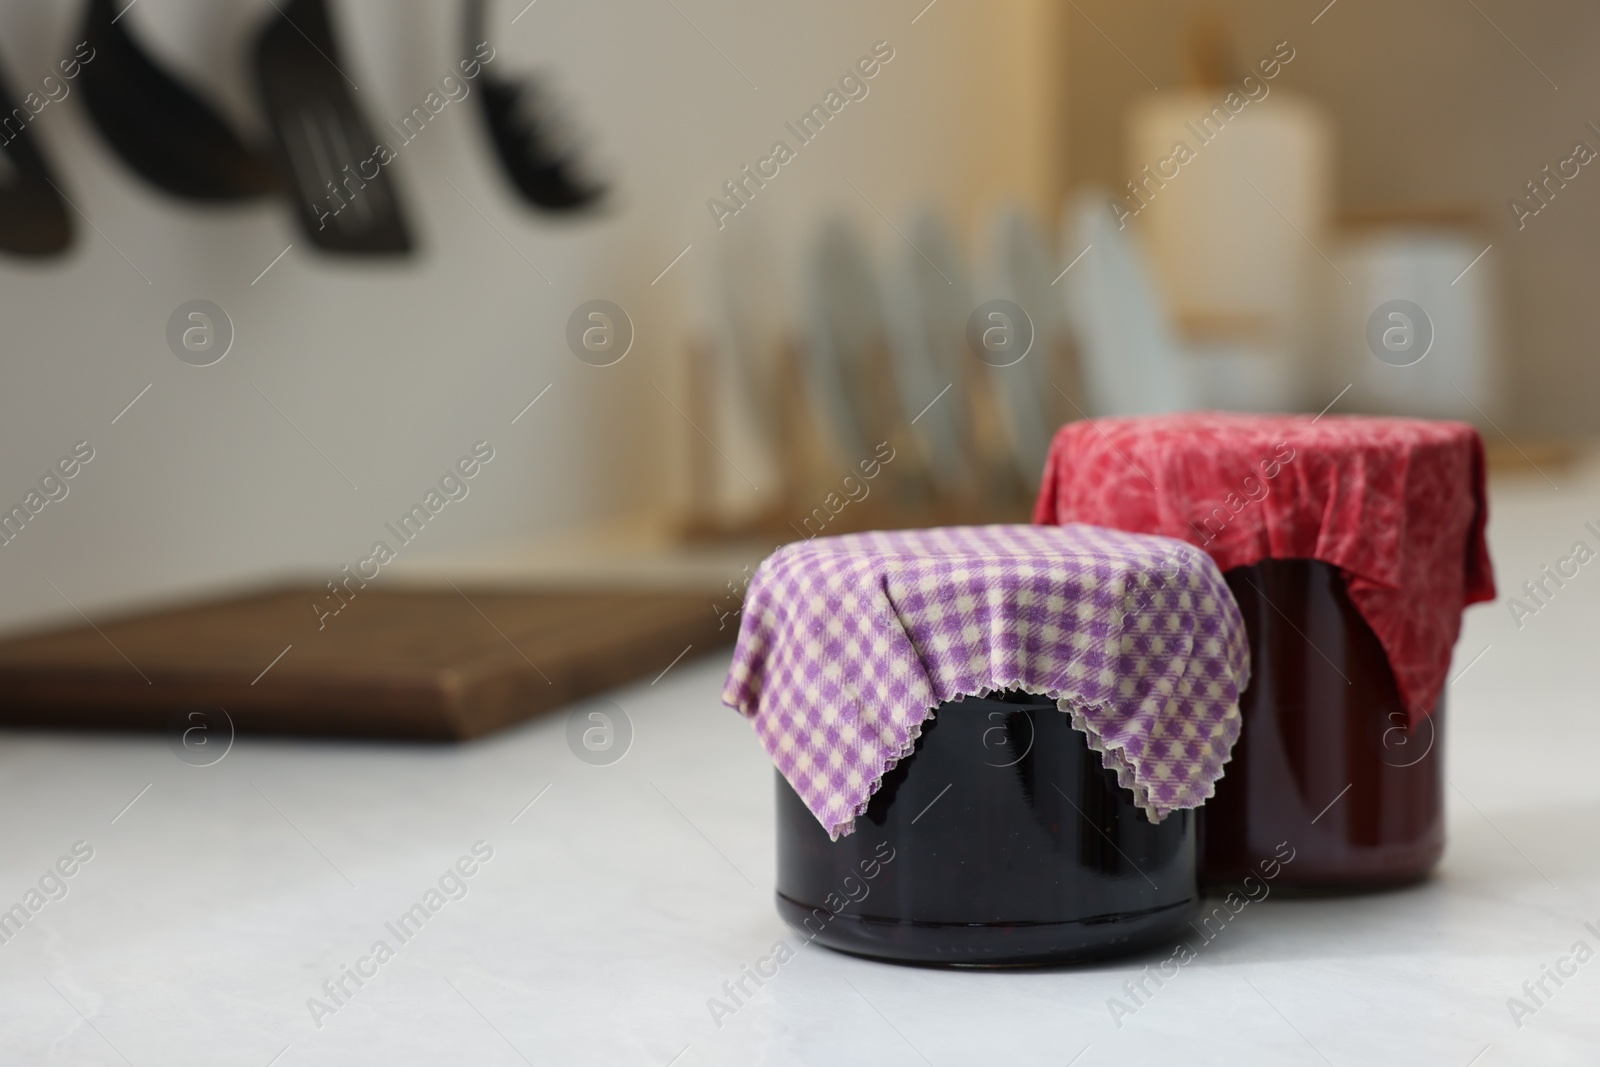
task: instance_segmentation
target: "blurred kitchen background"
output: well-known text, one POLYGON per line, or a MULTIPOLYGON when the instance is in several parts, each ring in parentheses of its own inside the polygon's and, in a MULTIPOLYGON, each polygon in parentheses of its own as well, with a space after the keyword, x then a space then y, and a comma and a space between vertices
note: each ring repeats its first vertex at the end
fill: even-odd
MULTIPOLYGON (((1182 2, 899 0, 748 5, 718 0, 495 1, 485 17, 495 78, 535 77, 556 118, 546 132, 607 190, 597 206, 573 212, 536 207, 517 194, 480 110, 486 79, 444 106, 386 168, 415 247, 409 255, 342 256, 317 250, 284 196, 206 205, 160 192, 122 160, 89 118, 81 75, 26 125, 66 200, 75 241, 56 257, 1 256, 0 504, 19 503, 57 459, 85 440, 95 457, 2 551, 0 625, 17 628, 114 611, 297 575, 326 576, 357 557, 475 441, 489 441, 496 458, 396 566, 396 574, 691 580, 718 588, 783 540, 868 526, 1025 517, 1051 429, 1068 418, 1197 407, 1421 414, 1476 422, 1505 476, 1540 478, 1595 433, 1600 370, 1592 356, 1600 202, 1577 143, 1599 146, 1598 72, 1586 53, 1600 20, 1589 5, 1182 2), (198 299, 223 309, 235 335, 225 358, 204 368, 176 357, 167 335, 175 310, 198 299)), ((336 0, 330 9, 352 102, 383 138, 465 59, 462 5, 436 0, 336 0)), ((268 139, 250 54, 273 0, 136 0, 117 24, 253 143, 268 139)), ((0 51, 11 96, 20 101, 84 41, 84 4, 0 3, 0 51)))

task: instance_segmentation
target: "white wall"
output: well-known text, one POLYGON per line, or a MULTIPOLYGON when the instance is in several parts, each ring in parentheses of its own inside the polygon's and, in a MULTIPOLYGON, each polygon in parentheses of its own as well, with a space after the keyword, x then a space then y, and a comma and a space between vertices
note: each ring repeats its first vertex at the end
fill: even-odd
MULTIPOLYGON (((0 503, 19 501, 52 461, 86 438, 97 457, 12 543, 0 548, 0 625, 72 617, 47 578, 93 618, 134 602, 294 572, 320 576, 356 559, 476 439, 492 441, 498 457, 407 552, 435 556, 643 509, 671 507, 679 486, 681 420, 652 388, 677 396, 691 274, 683 266, 649 284, 687 243, 701 257, 720 239, 704 203, 743 163, 752 163, 878 39, 890 41, 897 57, 744 215, 793 242, 824 207, 844 205, 887 240, 898 240, 845 182, 847 176, 891 216, 923 197, 960 212, 1007 180, 1005 156, 973 149, 992 130, 983 64, 1004 49, 972 47, 997 31, 994 14, 958 0, 942 0, 912 25, 922 1, 796 3, 668 0, 539 0, 511 27, 518 0, 493 5, 499 72, 530 66, 552 77, 618 188, 616 208, 596 222, 559 222, 521 208, 491 166, 475 100, 451 105, 393 165, 423 251, 410 261, 352 264, 317 255, 294 229, 285 204, 207 210, 154 193, 107 151, 75 97, 47 109, 34 126, 83 218, 70 256, 44 265, 0 258, 0 503), (570 311, 597 296, 629 309, 639 338, 623 363, 601 371, 575 360, 562 339, 570 311), (213 300, 231 314, 238 337, 228 358, 209 368, 188 367, 168 352, 163 331, 172 310, 195 297, 213 300), (261 397, 264 392, 360 488, 357 492, 261 397), (448 177, 550 281, 547 285, 446 181, 448 177), (760 87, 754 90, 682 16, 687 15, 760 87), (547 384, 551 391, 514 427, 509 420, 547 384), (295 247, 255 285, 250 282, 291 241, 295 247), (110 421, 147 383, 153 386, 114 426, 110 421)), ((359 102, 377 126, 408 111, 461 54, 455 2, 335 0, 359 102)), ((271 7, 262 0, 138 0, 133 30, 245 121, 254 122, 246 34, 271 7)), ((73 47, 78 5, 0 4, 0 40, 15 93, 73 47)))

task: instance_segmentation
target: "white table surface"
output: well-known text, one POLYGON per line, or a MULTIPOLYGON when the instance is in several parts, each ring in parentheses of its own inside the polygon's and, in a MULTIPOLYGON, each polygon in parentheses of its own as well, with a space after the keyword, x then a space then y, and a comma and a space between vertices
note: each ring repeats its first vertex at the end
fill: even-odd
MULTIPOLYGON (((1581 939, 1600 952, 1600 871, 1600 725, 1595 658, 1600 561, 1592 562, 1518 631, 1504 602, 1471 610, 1457 651, 1447 745, 1449 849, 1435 879, 1415 889, 1378 895, 1255 903, 1119 1029, 1106 1006, 1128 978, 1167 953, 1093 967, 989 973, 917 969, 867 962, 807 946, 719 1028, 707 1002, 781 939, 800 944, 773 911, 772 771, 745 722, 717 703, 726 655, 681 662, 661 679, 610 694, 635 724, 631 749, 618 764, 589 767, 569 751, 562 714, 460 748, 243 739, 215 766, 189 767, 158 737, 0 733, 0 909, 10 906, 80 839, 95 853, 22 931, 0 947, 0 1063, 177 1065, 492 1064, 1081 1064, 1543 1064, 1600 1062, 1600 959, 1588 962, 1518 1028, 1506 1002, 1581 939), (399 944, 385 929, 480 839, 495 851, 451 900, 318 1027, 306 1002, 381 939, 399 944)), ((1492 535, 1503 594, 1535 575, 1600 522, 1600 478, 1590 469, 1496 486, 1492 535)))

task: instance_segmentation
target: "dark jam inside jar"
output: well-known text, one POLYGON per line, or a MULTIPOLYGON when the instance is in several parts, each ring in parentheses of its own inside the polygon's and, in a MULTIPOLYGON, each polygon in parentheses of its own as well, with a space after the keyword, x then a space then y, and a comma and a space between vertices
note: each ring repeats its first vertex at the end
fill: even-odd
POLYGON ((1383 647, 1352 602, 1339 570, 1318 560, 1266 560, 1225 574, 1244 618, 1251 646, 1252 680, 1241 698, 1242 732, 1215 792, 1200 812, 1201 877, 1209 887, 1238 883, 1285 841, 1295 858, 1284 864, 1275 884, 1305 888, 1376 888, 1425 878, 1443 853, 1443 699, 1430 716, 1411 728, 1383 647))
POLYGON ((926 724, 913 754, 888 773, 851 834, 834 842, 781 774, 777 777, 778 907, 782 917, 808 938, 845 952, 905 962, 954 965, 1039 964, 1095 959, 1165 943, 1186 929, 1198 899, 1194 813, 1180 810, 1153 824, 1052 700, 1020 693, 945 703, 926 724))

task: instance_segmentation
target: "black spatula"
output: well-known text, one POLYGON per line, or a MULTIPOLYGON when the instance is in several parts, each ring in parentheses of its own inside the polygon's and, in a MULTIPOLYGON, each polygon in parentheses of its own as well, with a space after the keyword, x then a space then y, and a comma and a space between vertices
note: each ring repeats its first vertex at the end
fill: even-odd
MULTIPOLYGON (((480 84, 483 113, 498 157, 520 195, 537 207, 550 212, 573 212, 596 206, 604 196, 605 188, 587 177, 569 140, 560 135, 552 102, 543 87, 531 77, 518 80, 502 78, 484 69, 480 84)), ((485 0, 467 0, 466 13, 467 53, 486 41, 485 0)))
POLYGON ((102 136, 134 171, 164 192, 183 198, 213 202, 249 200, 271 192, 278 186, 272 161, 265 153, 248 146, 215 109, 157 65, 131 36, 120 4, 110 0, 89 0, 83 30, 86 41, 95 49, 95 60, 83 66, 81 83, 90 115, 102 136))
POLYGON ((19 255, 37 257, 58 254, 71 245, 72 225, 65 205, 43 156, 31 138, 32 113, 16 106, 9 92, 4 74, 0 71, 0 249, 19 255))
POLYGON ((360 255, 405 254, 414 247, 391 178, 385 168, 393 153, 380 145, 350 94, 354 84, 347 78, 324 0, 293 0, 277 3, 257 42, 255 54, 257 80, 263 105, 271 124, 299 222, 312 243, 326 251, 360 255))

